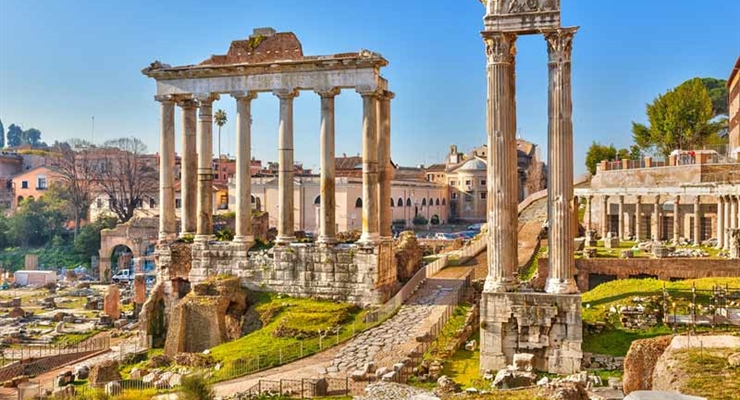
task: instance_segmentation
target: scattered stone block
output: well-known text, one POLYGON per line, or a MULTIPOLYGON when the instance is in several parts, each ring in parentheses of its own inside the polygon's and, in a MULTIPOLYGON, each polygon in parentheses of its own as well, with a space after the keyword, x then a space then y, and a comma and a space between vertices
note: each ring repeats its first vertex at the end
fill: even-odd
POLYGON ((87 365, 83 365, 81 366, 77 366, 75 369, 75 373, 76 379, 81 380, 89 379, 88 378, 90 373, 90 369, 87 365))
POLYGON ((445 393, 455 393, 460 392, 460 386, 450 378, 443 374, 437 381, 438 387, 440 392, 445 393))
POLYGON ((365 372, 361 370, 356 370, 352 372, 350 378, 354 381, 363 381, 365 378, 365 372))
POLYGON ((112 381, 105 384, 104 389, 105 394, 109 395, 110 396, 116 396, 121 394, 123 390, 122 391, 122 387, 120 383, 116 381, 112 381))
POLYGON ((604 239, 604 247, 610 249, 618 249, 620 245, 620 241, 619 238, 615 237, 608 237, 604 239))
POLYGON ((391 371, 381 376, 382 381, 393 381, 395 380, 397 376, 397 372, 395 371, 391 371))
POLYGON ((520 371, 528 371, 526 372, 532 371, 533 367, 534 354, 526 353, 518 353, 513 355, 513 366, 515 370, 520 371))
POLYGON ((380 367, 382 368, 378 368, 375 373, 376 377, 381 377, 387 373, 388 372, 388 368, 386 367, 380 367))
POLYGON ((512 389, 522 387, 534 386, 537 376, 532 372, 527 372, 504 369, 498 372, 492 384, 493 387, 504 389, 512 389))
POLYGON ((139 368, 133 368, 130 372, 130 379, 132 379, 136 380, 144 378, 145 376, 149 374, 148 370, 139 368))
POLYGON ((363 369, 363 372, 366 374, 370 374, 375 373, 376 369, 376 364, 373 362, 370 362, 366 363, 363 369))
POLYGON ((465 349, 468 351, 475 351, 475 350, 477 346, 476 340, 472 339, 474 340, 467 341, 465 345, 465 349))
POLYGON ((109 316, 112 320, 116 320, 120 319, 121 315, 120 306, 120 292, 118 286, 114 284, 108 286, 108 290, 104 298, 104 311, 105 315, 109 316))
POLYGON ((537 381, 536 384, 538 386, 543 386, 548 384, 549 382, 549 378, 546 376, 537 381))
POLYGON ((703 397, 685 395, 675 392, 658 391, 646 390, 647 391, 642 390, 633 392, 624 398, 624 400, 707 400, 703 397))
POLYGON ((89 383, 92 385, 101 385, 109 382, 122 380, 119 370, 119 365, 117 361, 113 360, 105 360, 98 364, 94 365, 89 374, 89 383))
POLYGON ((397 363, 393 365, 393 367, 394 371, 399 372, 404 368, 405 364, 403 363, 397 363))
POLYGON ((740 353, 733 353, 728 356, 728 361, 729 367, 734 368, 740 367, 740 353))
POLYGON ((621 250, 620 254, 621 258, 629 259, 630 258, 634 258, 634 254, 633 250, 629 249, 625 250, 621 250))
POLYGON ((52 393, 52 397, 55 399, 63 400, 69 399, 73 399, 75 396, 75 387, 71 385, 55 389, 52 393))

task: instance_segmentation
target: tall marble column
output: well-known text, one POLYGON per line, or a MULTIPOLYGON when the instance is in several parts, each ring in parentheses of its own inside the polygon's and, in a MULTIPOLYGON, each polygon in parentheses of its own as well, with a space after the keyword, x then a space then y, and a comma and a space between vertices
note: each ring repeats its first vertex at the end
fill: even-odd
POLYGON ((487 292, 502 292, 515 285, 514 273, 517 267, 517 240, 516 233, 518 213, 517 207, 518 195, 515 119, 515 100, 513 90, 516 34, 492 33, 487 32, 482 35, 486 46, 487 62, 487 132, 488 150, 487 189, 488 255, 488 274, 483 290, 487 292))
POLYGON ((728 195, 724 197, 724 214, 723 212, 724 220, 724 238, 723 249, 728 250, 730 241, 730 236, 726 230, 731 228, 731 221, 732 217, 731 206, 732 200, 731 202, 731 197, 728 195))
POLYGON ((293 99, 299 95, 298 89, 282 89, 272 92, 280 99, 280 110, 278 154, 279 169, 278 176, 279 191, 278 200, 278 233, 275 243, 283 245, 291 243, 295 240, 294 229, 294 156, 293 111, 293 99))
POLYGON ((636 196, 635 211, 635 234, 636 240, 638 243, 641 239, 642 233, 641 225, 642 221, 641 210, 641 204, 642 198, 641 194, 636 196))
POLYGON ((606 195, 602 195, 601 198, 602 203, 602 207, 601 212, 602 212, 601 219, 601 237, 605 239, 609 231, 609 196, 606 195))
POLYGON ((336 202, 335 179, 335 98, 340 92, 340 88, 329 88, 315 91, 320 95, 321 101, 320 149, 320 231, 318 239, 318 243, 329 245, 337 243, 336 234, 336 202))
POLYGON ((724 246, 725 227, 724 220, 725 222, 724 215, 724 200, 723 196, 718 196, 717 201, 718 199, 717 206, 717 212, 716 216, 717 220, 717 248, 721 250, 724 246))
POLYGON ((198 156, 198 184, 197 191, 198 195, 196 233, 195 240, 200 241, 213 240, 213 177, 212 128, 213 124, 212 109, 212 102, 220 98, 218 94, 197 95, 199 108, 198 119, 198 133, 197 131, 198 146, 197 150, 198 156))
POLYGON ((592 206, 593 196, 588 194, 587 199, 587 208, 586 212, 587 224, 587 230, 592 230, 592 206))
POLYGON ((251 125, 252 121, 251 112, 251 101, 257 97, 257 93, 253 92, 240 92, 231 94, 235 98, 237 103, 236 116, 236 125, 237 137, 236 150, 237 154, 236 165, 236 210, 235 233, 233 241, 250 245, 254 243, 254 238, 252 228, 251 211, 251 125))
POLYGON ((395 97, 394 93, 385 90, 379 100, 379 114, 378 119, 379 123, 378 138, 378 172, 379 186, 378 190, 379 204, 379 233, 381 238, 389 241, 392 237, 392 220, 390 204, 391 194, 391 182, 393 178, 393 169, 391 163, 391 127, 390 122, 391 114, 391 100, 395 97))
POLYGON ((573 187, 573 140, 571 78, 571 64, 572 40, 578 28, 562 28, 544 32, 547 43, 549 60, 548 153, 549 166, 548 171, 549 239, 548 277, 545 287, 546 293, 562 294, 579 293, 574 279, 575 267, 575 247, 571 220, 574 214, 573 187))
POLYGON ((574 206, 573 209, 573 232, 574 238, 579 236, 579 225, 580 227, 579 218, 580 199, 578 196, 574 196, 573 201, 574 206))
POLYGON ((184 99, 178 103, 182 111, 182 132, 181 181, 181 237, 192 235, 195 233, 197 224, 196 220, 197 212, 197 171, 198 163, 196 147, 197 133, 197 103, 192 99, 184 99))
POLYGON ((160 210, 159 225, 159 241, 166 241, 174 239, 176 234, 175 207, 174 182, 175 149, 174 114, 174 101, 171 96, 157 96, 156 100, 160 102, 161 109, 160 152, 160 164, 159 171, 160 193, 159 206, 160 210))
POLYGON ((624 240, 625 236, 624 221, 624 196, 620 194, 619 199, 618 206, 618 236, 620 240, 624 240))
POLYGON ((363 130, 362 153, 363 157, 362 166, 363 177, 362 198, 363 203, 362 214, 362 232, 359 242, 366 245, 374 244, 379 240, 378 221, 378 153, 377 143, 378 127, 377 118, 379 89, 371 88, 358 88, 357 92, 361 94, 363 101, 363 130))
MULTIPOLYGON (((728 229, 738 229, 738 196, 728 196, 730 204, 730 219, 728 229)), ((731 238, 728 238, 728 249, 730 248, 730 244, 731 238)))
POLYGON ((661 221, 660 220, 660 209, 661 205, 660 200, 660 195, 656 195, 654 201, 654 206, 652 222, 653 224, 652 232, 653 240, 657 241, 661 239, 660 230, 661 221))
POLYGON ((674 201, 673 222, 673 235, 672 235, 674 244, 679 242, 681 229, 680 204, 680 196, 676 196, 674 201))
POLYGON ((693 226, 694 244, 701 244, 701 223, 702 219, 701 210, 701 197, 697 195, 694 202, 694 222, 693 226))

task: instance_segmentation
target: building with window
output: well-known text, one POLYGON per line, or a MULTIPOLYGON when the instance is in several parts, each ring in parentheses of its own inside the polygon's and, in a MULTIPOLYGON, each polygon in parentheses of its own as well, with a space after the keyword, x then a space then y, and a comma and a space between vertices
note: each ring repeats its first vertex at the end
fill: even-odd
POLYGON ((26 199, 37 199, 42 197, 51 184, 60 179, 60 174, 49 167, 45 166, 39 166, 19 173, 13 176, 10 180, 13 193, 12 208, 14 210, 26 199))
POLYGON ((727 84, 729 96, 728 102, 729 120, 729 141, 731 153, 737 160, 740 160, 740 56, 739 56, 727 81, 727 84))

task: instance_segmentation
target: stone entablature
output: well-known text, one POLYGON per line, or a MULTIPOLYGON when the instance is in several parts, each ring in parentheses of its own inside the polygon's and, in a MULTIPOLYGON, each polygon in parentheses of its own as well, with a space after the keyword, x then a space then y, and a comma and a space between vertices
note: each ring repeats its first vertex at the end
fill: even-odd
POLYGON ((627 188, 651 186, 663 187, 670 186, 681 186, 706 183, 715 183, 719 184, 732 182, 740 184, 740 164, 734 163, 724 164, 719 163, 715 164, 697 164, 661 167, 607 170, 600 170, 592 177, 591 188, 627 188))

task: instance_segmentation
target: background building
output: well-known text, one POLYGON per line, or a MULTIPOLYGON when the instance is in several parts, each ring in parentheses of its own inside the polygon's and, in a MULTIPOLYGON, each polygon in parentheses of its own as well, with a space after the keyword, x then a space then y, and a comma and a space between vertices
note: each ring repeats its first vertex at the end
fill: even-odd
POLYGON ((739 56, 731 73, 727 81, 727 84, 729 96, 728 106, 729 114, 729 141, 731 154, 733 154, 736 159, 740 160, 740 56, 739 56))

